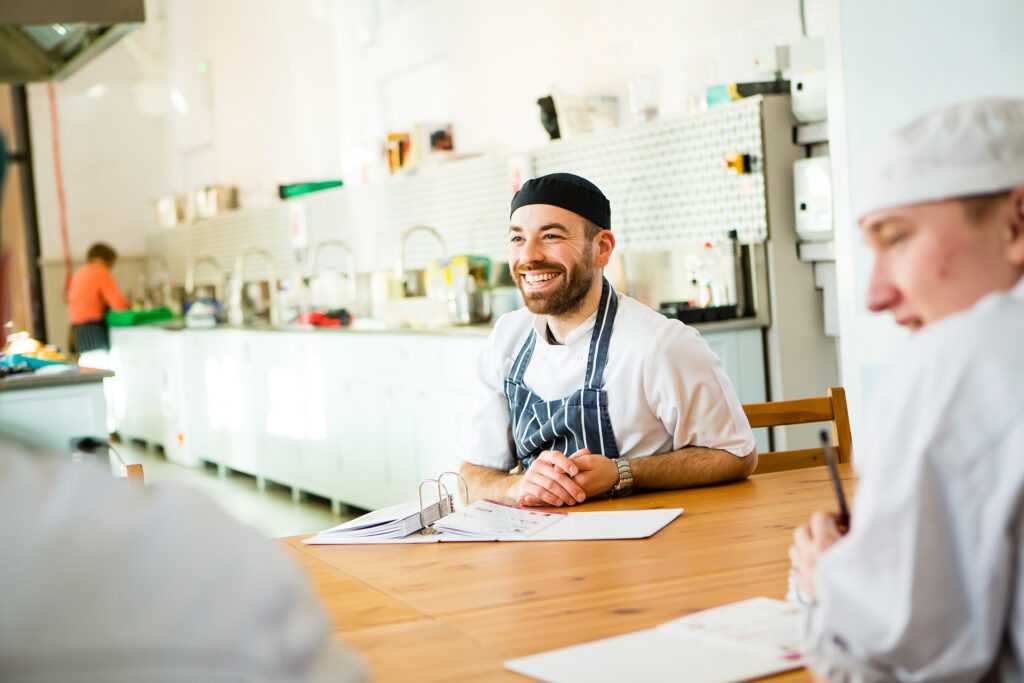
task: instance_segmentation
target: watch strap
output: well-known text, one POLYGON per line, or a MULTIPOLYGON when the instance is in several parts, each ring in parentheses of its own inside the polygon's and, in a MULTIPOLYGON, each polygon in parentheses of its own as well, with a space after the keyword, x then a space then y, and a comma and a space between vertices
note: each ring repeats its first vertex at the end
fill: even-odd
POLYGON ((624 457, 620 457, 616 459, 616 465, 618 469, 619 479, 612 489, 613 496, 623 496, 628 495, 632 492, 634 483, 631 467, 628 459, 624 457))

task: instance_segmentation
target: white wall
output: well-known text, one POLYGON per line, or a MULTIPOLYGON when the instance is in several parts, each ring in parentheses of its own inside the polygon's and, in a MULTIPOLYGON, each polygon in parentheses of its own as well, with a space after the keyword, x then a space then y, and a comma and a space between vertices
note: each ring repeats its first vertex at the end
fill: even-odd
MULTIPOLYGON (((520 0, 514 3, 473 0, 353 0, 336 4, 339 34, 339 61, 343 157, 348 161, 374 153, 374 144, 388 130, 439 119, 454 121, 456 144, 460 151, 520 151, 544 144, 548 137, 540 126, 536 99, 556 89, 577 95, 618 94, 625 110, 628 81, 635 76, 654 75, 660 83, 661 112, 666 115, 684 112, 698 103, 708 83, 751 78, 755 49, 791 42, 801 37, 797 0, 558 0, 520 0)), ((824 26, 821 2, 808 0, 808 33, 821 36, 824 26)))
POLYGON ((871 401, 892 348, 902 343, 906 335, 884 314, 876 316, 865 311, 865 298, 872 258, 859 235, 850 206, 858 191, 857 179, 850 176, 850 168, 857 168, 873 141, 931 109, 967 98, 994 95, 1024 96, 1024 43, 1020 39, 1020 27, 1024 25, 1024 5, 1018 0, 980 0, 967 6, 956 0, 898 3, 882 0, 830 1, 828 11, 829 113, 834 184, 838 290, 840 301, 840 344, 842 380, 848 391, 855 435, 866 404, 871 401))
MULTIPOLYGON (((125 254, 143 254, 145 231, 155 226, 154 201, 160 196, 214 182, 239 185, 247 205, 274 202, 277 183, 340 175, 334 19, 325 0, 280 1, 272 0, 150 0, 144 27, 126 37, 66 81, 56 83, 62 161, 72 256, 81 257, 92 242, 105 239, 125 254)), ((45 84, 30 85, 30 111, 43 259, 62 258, 51 144, 50 110, 45 84)))
POLYGON ((172 128, 167 142, 172 191, 184 192, 208 181, 239 185, 246 205, 265 204, 276 200, 277 183, 340 176, 338 109, 334 18, 325 0, 278 1, 274 0, 175 0, 166 3, 166 65, 170 88, 182 93, 189 107, 186 115, 176 108, 171 114, 172 128))
MULTIPOLYGON (((144 250, 144 228, 153 221, 152 201, 165 191, 166 183, 163 160, 166 128, 164 119, 142 115, 137 105, 134 86, 142 74, 128 51, 112 49, 100 55, 85 69, 66 81, 55 84, 60 150, 65 192, 70 249, 74 258, 82 258, 91 243, 98 240, 108 241, 124 254, 141 254, 144 250)), ((62 259, 62 254, 49 103, 46 84, 31 84, 29 88, 30 123, 39 225, 41 254, 44 261, 62 259)))

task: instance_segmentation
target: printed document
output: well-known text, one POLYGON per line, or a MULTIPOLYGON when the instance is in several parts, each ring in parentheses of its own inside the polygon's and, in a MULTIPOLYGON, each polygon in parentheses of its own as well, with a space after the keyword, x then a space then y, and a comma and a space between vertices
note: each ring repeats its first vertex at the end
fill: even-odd
POLYGON ((802 608, 797 604, 766 598, 756 598, 685 616, 655 628, 507 661, 504 666, 509 670, 549 683, 580 681, 595 683, 686 681, 690 683, 731 683, 774 674, 804 666, 799 651, 799 630, 802 608))

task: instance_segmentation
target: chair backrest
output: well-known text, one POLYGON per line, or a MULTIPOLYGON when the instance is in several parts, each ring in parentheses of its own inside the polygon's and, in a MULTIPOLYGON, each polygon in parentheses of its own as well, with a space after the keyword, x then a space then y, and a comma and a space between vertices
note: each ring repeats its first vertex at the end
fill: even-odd
MULTIPOLYGON (((832 426, 832 442, 836 449, 839 462, 850 462, 852 458, 852 438, 844 389, 833 386, 824 397, 743 405, 744 409, 752 428, 769 427, 822 422, 830 422, 832 426)), ((770 452, 759 454, 757 472, 762 473, 825 465, 824 450, 817 448, 770 452)))
POLYGON ((129 463, 125 461, 118 450, 108 443, 107 448, 113 459, 124 468, 125 474, 125 479, 132 483, 142 486, 144 485, 144 476, 143 465, 138 463, 129 463))

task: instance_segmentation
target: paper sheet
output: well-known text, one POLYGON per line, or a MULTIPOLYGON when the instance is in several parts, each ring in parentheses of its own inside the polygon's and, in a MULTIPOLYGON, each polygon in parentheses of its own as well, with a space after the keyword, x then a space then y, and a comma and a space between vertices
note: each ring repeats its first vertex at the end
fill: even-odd
POLYGON ((539 541, 592 540, 617 539, 636 539, 650 537, 672 522, 685 511, 681 508, 640 510, 608 512, 585 512, 569 513, 558 523, 540 531, 527 540, 539 541))
POLYGON ((770 655, 791 658, 799 652, 799 621, 803 610, 798 604, 766 598, 755 598, 700 612, 663 624, 657 628, 685 636, 696 636, 743 646, 752 650, 756 649, 770 655))
POLYGON ((656 628, 508 661, 504 664, 507 669, 536 679, 553 683, 584 681, 591 683, 610 683, 684 680, 690 683, 731 683, 774 674, 803 666, 800 657, 790 646, 796 642, 800 616, 800 609, 782 601, 758 598, 688 616, 656 628))

